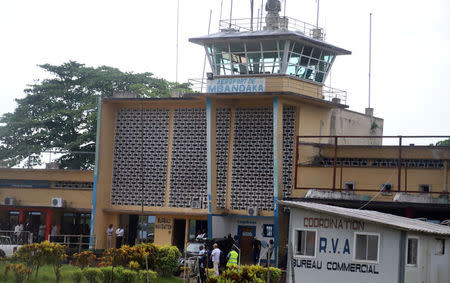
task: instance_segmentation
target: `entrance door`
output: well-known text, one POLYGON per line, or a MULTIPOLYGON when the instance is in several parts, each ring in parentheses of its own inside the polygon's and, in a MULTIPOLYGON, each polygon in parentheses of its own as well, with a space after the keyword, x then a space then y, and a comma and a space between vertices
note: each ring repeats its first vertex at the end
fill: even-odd
POLYGON ((177 246, 181 253, 184 249, 186 223, 186 219, 175 219, 174 221, 173 234, 173 240, 172 238, 173 245, 177 246))
POLYGON ((129 215, 129 226, 124 228, 128 228, 128 232, 127 239, 128 239, 127 244, 131 246, 135 245, 135 243, 138 233, 139 216, 137 215, 129 215))
POLYGON ((253 250, 252 245, 253 238, 255 235, 256 231, 256 227, 254 226, 238 226, 238 234, 241 252, 241 264, 252 264, 252 254, 253 250))

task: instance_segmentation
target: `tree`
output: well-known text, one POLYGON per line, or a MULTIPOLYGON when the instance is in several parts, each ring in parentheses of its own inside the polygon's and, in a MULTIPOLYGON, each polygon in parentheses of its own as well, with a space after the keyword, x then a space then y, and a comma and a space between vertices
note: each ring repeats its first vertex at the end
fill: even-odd
POLYGON ((133 92, 142 97, 168 97, 172 91, 177 90, 182 91, 190 91, 188 83, 180 84, 153 77, 152 73, 137 73, 123 72, 116 68, 105 66, 94 68, 72 61, 70 61, 59 66, 47 64, 38 66, 52 74, 51 78, 45 79, 29 86, 24 91, 26 95, 24 99, 16 99, 17 107, 13 113, 7 113, 0 117, 0 158, 10 167, 17 165, 31 155, 35 157, 35 163, 40 164, 39 154, 44 151, 57 150, 64 152, 58 160, 60 168, 75 169, 87 169, 93 167, 94 161, 98 96, 108 97, 119 91, 133 92))
POLYGON ((448 140, 443 140, 436 143, 436 146, 450 146, 450 139, 446 139, 448 140))

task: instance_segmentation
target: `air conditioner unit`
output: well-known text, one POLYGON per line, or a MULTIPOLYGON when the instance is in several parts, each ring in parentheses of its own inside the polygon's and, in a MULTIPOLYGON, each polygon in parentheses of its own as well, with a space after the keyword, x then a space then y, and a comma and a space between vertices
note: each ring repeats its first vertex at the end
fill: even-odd
POLYGON ((51 206, 54 207, 65 207, 65 200, 64 202, 63 198, 57 197, 51 199, 51 206))
POLYGON ((192 199, 190 203, 190 207, 196 209, 200 209, 202 208, 202 204, 201 200, 197 199, 192 199))
POLYGON ((7 197, 4 199, 4 204, 7 205, 11 205, 9 206, 14 205, 16 204, 16 200, 15 198, 7 197))
POLYGON ((257 216, 258 214, 258 208, 256 207, 248 207, 247 210, 249 216, 257 216))

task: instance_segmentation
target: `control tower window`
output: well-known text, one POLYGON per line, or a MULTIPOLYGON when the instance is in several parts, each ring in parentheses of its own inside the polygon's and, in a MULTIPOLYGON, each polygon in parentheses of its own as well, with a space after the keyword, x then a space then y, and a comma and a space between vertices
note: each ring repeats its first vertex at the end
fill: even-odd
POLYGON ((286 74, 322 83, 324 82, 331 65, 334 58, 334 55, 327 51, 319 48, 308 46, 298 42, 296 42, 291 44, 290 50, 288 56, 288 65, 286 70, 286 74))
POLYGON ((210 57, 213 70, 217 75, 244 74, 277 74, 281 72, 282 67, 282 63, 286 41, 268 40, 263 41, 236 42, 226 43, 215 43, 211 49, 207 48, 210 57))

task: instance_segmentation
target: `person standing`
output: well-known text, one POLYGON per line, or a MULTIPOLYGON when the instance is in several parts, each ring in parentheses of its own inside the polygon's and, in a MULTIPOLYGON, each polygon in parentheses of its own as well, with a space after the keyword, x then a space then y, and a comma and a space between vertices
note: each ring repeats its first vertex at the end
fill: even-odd
POLYGON ((124 233, 124 229, 119 226, 116 230, 116 248, 120 248, 122 246, 123 242, 124 233))
POLYGON ((106 248, 107 250, 112 248, 113 246, 113 241, 114 229, 112 224, 110 224, 107 229, 106 231, 107 239, 106 248))
POLYGON ((46 225, 44 224, 40 224, 38 234, 38 242, 41 242, 45 240, 46 225))
POLYGON ((228 260, 226 267, 229 268, 233 267, 234 266, 238 267, 238 254, 235 249, 234 247, 229 253, 227 256, 228 260))
POLYGON ((253 263, 256 264, 258 263, 261 249, 261 242, 255 237, 254 237, 252 242, 253 248, 253 263))
POLYGON ((213 250, 211 254, 211 259, 213 263, 214 271, 215 275, 218 276, 219 276, 219 271, 220 257, 221 251, 218 247, 217 243, 216 242, 213 246, 213 250))
POLYGON ((200 279, 200 283, 206 283, 206 271, 205 273, 207 255, 203 245, 200 245, 199 250, 198 261, 199 259, 199 267, 200 279))

